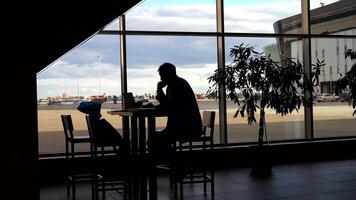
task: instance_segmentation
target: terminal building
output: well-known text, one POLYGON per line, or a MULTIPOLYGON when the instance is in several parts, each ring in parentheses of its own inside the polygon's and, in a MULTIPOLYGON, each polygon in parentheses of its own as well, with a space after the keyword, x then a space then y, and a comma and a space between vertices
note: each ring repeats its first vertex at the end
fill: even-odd
MULTIPOLYGON (((350 70, 351 66, 356 62, 349 59, 345 59, 345 52, 349 49, 356 50, 356 39, 350 37, 338 38, 334 38, 333 35, 339 35, 356 36, 356 2, 353 0, 341 0, 325 6, 322 2, 320 7, 311 10, 310 15, 310 26, 311 34, 315 34, 317 36, 311 38, 311 59, 312 63, 316 63, 317 60, 324 60, 326 65, 323 68, 320 75, 320 88, 315 92, 322 93, 338 94, 339 92, 335 86, 335 82, 343 75, 350 70)), ((284 39, 286 38, 278 40, 277 44, 280 54, 289 57, 298 59, 301 62, 303 62, 303 56, 302 39, 284 39)), ((301 32, 302 25, 300 20, 302 16, 297 15, 282 19, 274 23, 274 28, 276 33, 289 34, 297 34, 301 32)), ((271 49, 272 47, 267 48, 271 49)))

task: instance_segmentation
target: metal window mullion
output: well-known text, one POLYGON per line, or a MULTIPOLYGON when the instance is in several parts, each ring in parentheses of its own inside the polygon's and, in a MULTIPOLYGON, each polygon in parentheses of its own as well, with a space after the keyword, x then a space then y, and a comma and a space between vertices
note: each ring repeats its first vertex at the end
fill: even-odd
MULTIPOLYGON (((127 53, 126 44, 126 28, 125 15, 123 15, 119 17, 119 29, 121 32, 120 36, 119 34, 120 40, 120 61, 121 79, 121 94, 127 93, 127 56, 126 51, 127 53)), ((122 101, 122 109, 125 109, 125 103, 123 98, 122 101)))
MULTIPOLYGON (((310 4, 309 0, 301 0, 302 14, 302 34, 306 34, 310 37, 304 38, 302 39, 303 57, 303 61, 304 71, 309 79, 311 76, 312 69, 311 56, 311 39, 310 34, 311 36, 310 23, 310 4)), ((305 139, 307 139, 311 140, 314 138, 313 121, 313 105, 309 104, 304 106, 304 110, 305 132, 305 139)), ((305 96, 308 100, 312 101, 312 91, 307 88, 304 93, 305 96)))
MULTIPOLYGON (((304 38, 310 37, 327 38, 353 38, 356 36, 352 35, 335 35, 313 34, 302 34, 304 33, 293 34, 287 33, 289 34, 283 33, 260 33, 238 32, 223 32, 225 33, 217 32, 203 32, 169 31, 149 31, 139 30, 135 31, 131 30, 126 30, 125 33, 126 35, 141 36, 188 36, 211 37, 215 37, 223 34, 226 37, 249 37, 272 38, 278 37, 293 38, 299 37, 304 38)), ((101 35, 118 35, 123 34, 123 31, 118 30, 107 30, 103 31, 100 31, 96 34, 101 35)))
MULTIPOLYGON (((119 17, 119 29, 121 32, 120 36, 119 34, 120 42, 120 60, 121 80, 121 95, 122 97, 124 93, 127 93, 127 56, 126 51, 127 53, 126 44, 126 26, 125 15, 123 15, 119 17)), ((128 137, 129 133, 129 118, 127 117, 122 117, 122 121, 123 135, 128 137)), ((122 109, 125 109, 125 103, 123 98, 121 98, 122 104, 122 109)), ((130 139, 126 137, 123 139, 125 139, 129 140, 130 139)))
MULTIPOLYGON (((218 68, 223 68, 225 65, 225 49, 224 28, 224 13, 223 4, 224 6, 223 0, 216 0, 216 10, 217 30, 218 34, 217 39, 217 60, 218 68)), ((226 99, 225 88, 225 84, 220 84, 219 87, 219 121, 220 127, 219 125, 220 133, 220 143, 223 144, 228 144, 227 129, 226 99)))

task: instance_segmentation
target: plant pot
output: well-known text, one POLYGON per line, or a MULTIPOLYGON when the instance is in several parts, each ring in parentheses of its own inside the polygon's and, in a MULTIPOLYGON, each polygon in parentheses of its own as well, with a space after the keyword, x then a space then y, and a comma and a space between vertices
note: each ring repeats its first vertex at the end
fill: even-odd
POLYGON ((272 171, 272 159, 270 147, 267 145, 260 146, 256 145, 255 146, 251 146, 249 147, 250 153, 250 160, 251 174, 254 176, 259 177, 263 177, 271 175, 272 171))

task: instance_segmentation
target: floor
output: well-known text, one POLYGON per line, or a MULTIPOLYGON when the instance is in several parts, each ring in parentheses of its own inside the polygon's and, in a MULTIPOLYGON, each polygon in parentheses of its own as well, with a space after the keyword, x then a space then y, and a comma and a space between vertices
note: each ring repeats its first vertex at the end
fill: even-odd
MULTIPOLYGON (((273 166, 273 172, 271 176, 267 178, 255 178, 251 176, 250 170, 246 168, 242 168, 223 170, 219 170, 215 172, 215 200, 267 200, 271 199, 284 200, 341 200, 345 199, 352 200, 356 200, 356 160, 343 160, 341 161, 334 161, 273 166)), ((65 185, 60 185, 56 186, 47 186, 41 188, 41 200, 60 200, 69 199, 66 195, 65 185)), ((204 196, 202 185, 187 185, 184 189, 184 200, 203 200, 210 199, 210 195, 204 196)), ((170 189, 168 179, 165 175, 158 178, 158 200, 164 200, 173 199, 172 191, 170 189)), ((84 183, 78 189, 77 200, 91 199, 90 187, 84 183)), ((117 193, 113 192, 108 194, 106 199, 110 200, 123 199, 117 193)))

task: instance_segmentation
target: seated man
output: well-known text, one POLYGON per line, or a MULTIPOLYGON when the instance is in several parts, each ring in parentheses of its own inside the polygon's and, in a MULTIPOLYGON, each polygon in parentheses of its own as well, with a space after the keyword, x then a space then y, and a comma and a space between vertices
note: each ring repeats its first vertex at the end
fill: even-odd
POLYGON ((149 138, 149 142, 154 158, 160 161, 169 159, 170 146, 177 141, 184 142, 194 138, 200 137, 202 134, 202 121, 194 92, 187 81, 176 75, 176 69, 174 65, 169 63, 165 63, 160 66, 158 70, 161 80, 157 85, 157 99, 160 103, 157 108, 166 113, 168 117, 166 128, 160 132, 149 138), (165 94, 162 89, 167 86, 165 94))

